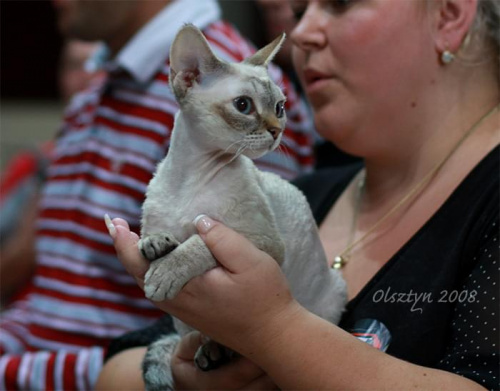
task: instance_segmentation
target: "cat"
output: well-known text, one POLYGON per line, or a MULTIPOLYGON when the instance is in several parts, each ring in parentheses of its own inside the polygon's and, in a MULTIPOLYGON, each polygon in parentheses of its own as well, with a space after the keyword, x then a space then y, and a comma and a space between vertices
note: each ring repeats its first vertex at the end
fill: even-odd
MULTIPOLYGON (((144 257, 152 262, 145 278, 145 295, 154 301, 174 298, 187 282, 216 266, 215 260, 196 231, 193 221, 201 212, 222 222, 246 237, 280 264, 295 298, 310 311, 334 323, 338 322, 346 301, 346 286, 339 273, 329 268, 318 234, 316 225, 304 195, 292 185, 275 174, 259 171, 252 161, 279 146, 286 120, 285 97, 280 89, 269 77, 267 67, 285 39, 284 34, 241 63, 228 63, 216 57, 202 33, 195 26, 187 24, 176 35, 170 51, 170 85, 181 108, 176 115, 168 155, 160 162, 147 190, 143 208, 141 236, 138 246, 144 257)), ((171 334, 150 345, 143 363, 143 373, 147 391, 172 389, 169 361, 180 336, 171 334)), ((211 341, 201 347, 196 355, 196 363, 202 370, 209 370, 223 362, 232 353, 211 341)), ((184 335, 191 328, 174 318, 179 335, 184 335)))

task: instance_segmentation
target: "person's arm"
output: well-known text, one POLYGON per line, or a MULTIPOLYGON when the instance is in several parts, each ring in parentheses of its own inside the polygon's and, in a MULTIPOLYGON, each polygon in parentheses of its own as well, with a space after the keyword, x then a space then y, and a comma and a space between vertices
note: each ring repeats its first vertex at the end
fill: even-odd
MULTIPOLYGON (((58 350, 48 351, 41 350, 32 352, 27 351, 25 338, 27 334, 16 308, 14 307, 1 314, 0 321, 0 390, 90 390, 96 381, 102 366, 104 354, 104 350, 101 346, 85 347, 70 350, 64 349, 63 345, 58 345, 55 341, 53 347, 62 346, 58 350)), ((23 302, 16 305, 22 306, 23 302)), ((31 339, 31 343, 37 342, 31 339)))
POLYGON ((130 390, 144 390, 144 384, 142 380, 142 375, 141 364, 146 351, 146 347, 138 347, 125 350, 115 355, 107 361, 99 375, 99 376, 93 391, 130 390))
POLYGON ((35 223, 38 210, 38 198, 37 194, 33 194, 21 205, 23 209, 18 211, 20 215, 16 225, 12 230, 11 234, 0 244, 0 274, 1 278, 0 291, 0 302, 4 305, 15 295, 21 291, 32 276, 35 266, 35 233, 36 227, 35 223))
POLYGON ((5 354, 0 357, 0 390, 23 390, 27 391, 38 390, 91 390, 101 369, 103 354, 103 349, 99 347, 82 349, 77 352, 71 352, 62 350, 53 352, 44 351, 30 352, 15 355, 5 354))
POLYGON ((398 390, 404 389, 423 390, 455 390, 459 389, 476 390, 484 389, 474 382, 449 372, 419 366, 403 361, 381 352, 354 338, 349 334, 305 311, 301 311, 289 317, 286 326, 280 321, 264 330, 260 338, 266 341, 266 346, 259 346, 259 350, 252 355, 254 361, 264 369, 282 389, 326 389, 330 390, 363 389, 398 390))
MULTIPOLYGON (((291 297, 286 281, 275 261, 254 246, 245 238, 221 224, 208 219, 200 219, 197 227, 206 244, 222 267, 218 267, 190 281, 174 300, 157 303, 160 308, 181 319, 210 337, 242 354, 264 370, 281 389, 414 389, 431 390, 484 389, 477 384, 460 376, 445 371, 418 366, 382 353, 358 340, 339 328, 308 312, 291 297)), ((142 287, 147 264, 140 255, 127 228, 119 220, 114 220, 116 227, 114 238, 118 254, 125 267, 133 274, 142 287)))
POLYGON ((0 298, 3 305, 23 288, 30 278, 35 267, 35 234, 36 226, 35 222, 38 211, 39 188, 44 179, 47 156, 48 152, 40 151, 27 151, 17 155, 9 163, 6 169, 0 175, 0 187, 1 191, 0 198, 0 275, 1 279, 0 290, 0 298))

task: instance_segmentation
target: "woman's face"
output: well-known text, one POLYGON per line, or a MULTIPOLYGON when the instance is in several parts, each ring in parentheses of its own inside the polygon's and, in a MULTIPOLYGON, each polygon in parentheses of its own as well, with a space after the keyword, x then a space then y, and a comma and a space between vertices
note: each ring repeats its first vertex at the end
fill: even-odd
POLYGON ((398 116, 404 116, 418 106, 423 84, 432 85, 431 72, 437 62, 437 55, 434 50, 426 8, 421 0, 321 0, 300 1, 291 1, 298 23, 292 34, 294 45, 293 57, 296 70, 313 109, 317 129, 323 136, 349 152, 355 152, 361 136, 369 135, 365 129, 376 129, 376 138, 389 136, 384 133, 390 123, 393 128, 398 116))

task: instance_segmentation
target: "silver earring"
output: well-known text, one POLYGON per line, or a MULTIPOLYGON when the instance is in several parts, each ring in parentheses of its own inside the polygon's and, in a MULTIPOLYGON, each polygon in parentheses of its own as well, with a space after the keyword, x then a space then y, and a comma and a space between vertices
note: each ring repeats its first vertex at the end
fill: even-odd
POLYGON ((441 59, 442 63, 446 65, 451 63, 455 58, 455 55, 448 50, 444 50, 441 55, 441 59))

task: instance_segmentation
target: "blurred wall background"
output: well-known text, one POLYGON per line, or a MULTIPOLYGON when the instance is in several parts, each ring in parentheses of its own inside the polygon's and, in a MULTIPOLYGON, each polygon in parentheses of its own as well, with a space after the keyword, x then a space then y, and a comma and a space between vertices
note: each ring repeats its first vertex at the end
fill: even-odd
MULTIPOLYGON (((54 9, 50 0, 0 0, 0 171, 4 168, 7 161, 18 152, 25 149, 34 148, 42 142, 53 137, 58 129, 64 105, 59 95, 57 75, 63 40, 57 29, 54 9)), ((258 26, 262 26, 257 8, 253 0, 219 0, 225 18, 233 23, 258 46, 262 45, 265 39, 261 30, 258 26)))
POLYGON ((57 65, 62 39, 57 31, 54 12, 50 0, 40 1, 0 1, 0 158, 0 167, 4 167, 6 161, 21 149, 30 148, 51 137, 56 131, 61 111, 61 106, 58 100, 57 83, 57 65))

